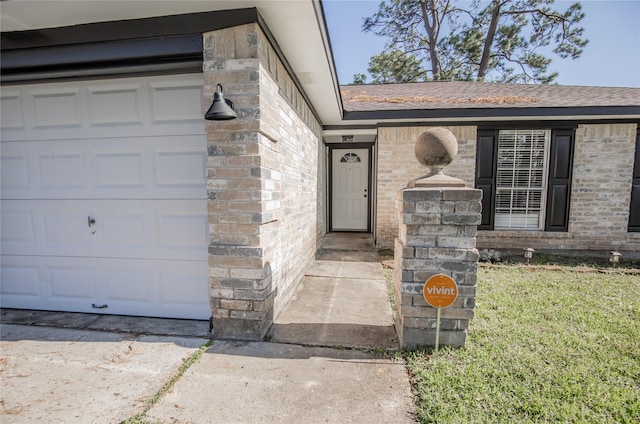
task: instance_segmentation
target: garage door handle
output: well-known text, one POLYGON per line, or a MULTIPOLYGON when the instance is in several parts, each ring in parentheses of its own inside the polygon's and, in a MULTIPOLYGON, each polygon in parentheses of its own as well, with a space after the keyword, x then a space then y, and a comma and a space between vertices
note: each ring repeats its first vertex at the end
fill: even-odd
POLYGON ((108 308, 108 305, 106 304, 94 304, 96 303, 92 304, 92 308, 97 309, 103 309, 108 308))
POLYGON ((90 228, 94 225, 96 224, 96 220, 90 216, 88 216, 88 225, 90 228))

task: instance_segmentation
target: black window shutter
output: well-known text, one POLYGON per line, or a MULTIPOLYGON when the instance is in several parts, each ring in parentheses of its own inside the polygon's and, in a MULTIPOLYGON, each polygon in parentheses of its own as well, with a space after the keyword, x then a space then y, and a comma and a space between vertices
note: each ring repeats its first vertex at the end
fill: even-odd
POLYGON ((634 169, 633 174, 629 222, 629 232, 640 232, 640 128, 638 128, 636 136, 635 155, 634 169))
POLYGON ((570 129, 564 129, 560 130, 553 130, 551 134, 547 199, 545 231, 568 231, 569 212, 571 189, 571 182, 574 142, 574 130, 570 129))
POLYGON ((478 130, 477 143, 476 166, 476 188, 483 190, 481 223, 478 227, 479 230, 492 230, 494 226, 495 194, 497 159, 498 137, 498 130, 478 130))

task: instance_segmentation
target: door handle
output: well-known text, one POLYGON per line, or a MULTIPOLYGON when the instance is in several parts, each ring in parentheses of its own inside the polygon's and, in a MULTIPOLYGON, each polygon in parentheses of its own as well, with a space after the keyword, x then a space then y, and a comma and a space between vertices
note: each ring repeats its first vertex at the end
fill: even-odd
MULTIPOLYGON (((88 224, 89 228, 91 228, 96 224, 96 220, 90 216, 88 216, 88 224)), ((94 235, 96 234, 96 230, 94 229, 90 232, 94 235)))

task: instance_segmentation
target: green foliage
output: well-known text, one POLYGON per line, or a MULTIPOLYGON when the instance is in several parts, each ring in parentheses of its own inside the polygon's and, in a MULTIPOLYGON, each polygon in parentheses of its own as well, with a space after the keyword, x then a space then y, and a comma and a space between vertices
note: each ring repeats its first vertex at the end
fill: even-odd
MULTIPOLYGON (((399 50, 393 50, 388 52, 384 52, 378 55, 373 56, 370 61, 368 71, 372 77, 372 83, 379 84, 416 82, 421 80, 426 76, 426 72, 422 69, 420 60, 416 56, 405 53, 399 50)), ((354 84, 357 75, 363 75, 357 73, 354 77, 354 84)))
POLYGON ((360 73, 356 73, 358 74, 354 74, 353 80, 353 84, 366 84, 367 76, 366 74, 360 73))
MULTIPOLYGON (((584 15, 580 3, 575 3, 563 12, 552 9, 554 0, 501 0, 462 2, 451 0, 382 0, 376 13, 363 21, 363 30, 388 38, 387 48, 392 52, 398 50, 419 61, 424 71, 419 74, 413 67, 410 75, 419 75, 419 80, 488 80, 505 82, 552 83, 558 75, 549 71, 550 59, 539 52, 545 49, 562 58, 578 58, 588 41, 583 38, 584 29, 578 26, 584 15)), ((379 58, 369 68, 373 68, 380 81, 380 75, 399 75, 389 66, 395 62, 379 58)))
POLYGON ((625 423, 640 422, 640 280, 634 275, 574 272, 570 267, 563 267, 558 271, 534 270, 527 266, 480 268, 478 278, 476 316, 470 324, 466 347, 462 349, 441 349, 436 360, 427 351, 407 352, 406 357, 418 403, 419 420, 424 423, 520 423, 536 422, 625 423))

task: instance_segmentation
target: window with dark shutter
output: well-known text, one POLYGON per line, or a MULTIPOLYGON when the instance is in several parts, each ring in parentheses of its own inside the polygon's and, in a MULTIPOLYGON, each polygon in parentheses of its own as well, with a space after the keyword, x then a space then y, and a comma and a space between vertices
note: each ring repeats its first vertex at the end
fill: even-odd
POLYGON ((546 222, 545 231, 568 231, 569 212, 571 188, 571 181, 574 141, 574 131, 570 129, 565 129, 561 130, 553 130, 551 137, 547 199, 546 222))
POLYGON ((639 128, 636 135, 635 158, 633 174, 632 187, 631 199, 629 217, 629 226, 628 228, 630 232, 640 232, 640 128, 639 128))
POLYGON ((497 156, 497 146, 498 130, 478 130, 477 150, 476 159, 476 188, 483 190, 481 220, 481 225, 477 228, 480 230, 492 230, 494 226, 495 193, 497 156))
POLYGON ((481 230, 503 229, 524 230, 567 231, 568 227, 572 166, 574 143, 574 129, 550 130, 538 129, 482 130, 478 131, 476 163, 476 187, 483 191, 481 230))

